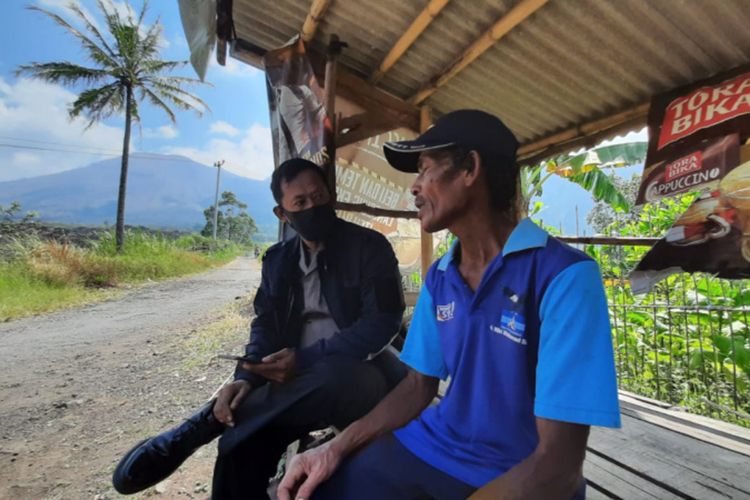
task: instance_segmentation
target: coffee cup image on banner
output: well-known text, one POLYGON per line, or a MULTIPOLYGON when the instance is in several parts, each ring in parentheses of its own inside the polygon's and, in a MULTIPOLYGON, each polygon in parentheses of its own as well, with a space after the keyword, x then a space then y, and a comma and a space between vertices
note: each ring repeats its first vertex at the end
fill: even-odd
POLYGON ((708 139, 699 142, 693 149, 689 149, 687 154, 682 153, 679 157, 667 159, 645 166, 636 203, 638 205, 648 202, 655 202, 663 198, 692 191, 716 189, 720 180, 726 173, 739 164, 739 134, 730 134, 724 137, 708 139))

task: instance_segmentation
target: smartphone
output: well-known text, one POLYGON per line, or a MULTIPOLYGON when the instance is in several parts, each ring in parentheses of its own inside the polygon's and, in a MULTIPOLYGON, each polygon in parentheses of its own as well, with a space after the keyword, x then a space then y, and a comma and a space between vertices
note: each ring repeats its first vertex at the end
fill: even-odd
POLYGON ((220 354, 216 356, 220 359, 231 360, 243 362, 250 364, 259 364, 260 362, 256 360, 250 359, 243 356, 232 355, 228 354, 220 354))

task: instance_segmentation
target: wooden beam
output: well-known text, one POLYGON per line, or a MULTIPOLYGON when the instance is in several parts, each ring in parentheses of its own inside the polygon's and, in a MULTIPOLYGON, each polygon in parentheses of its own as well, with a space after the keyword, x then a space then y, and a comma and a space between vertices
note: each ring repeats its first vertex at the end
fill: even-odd
POLYGON ((417 17, 393 46, 380 64, 377 70, 372 74, 368 80, 372 84, 376 84, 391 67, 393 67, 398 60, 430 24, 450 0, 430 0, 427 6, 421 11, 417 17))
POLYGON ((345 71, 339 71, 337 79, 337 94, 353 102, 368 111, 386 118, 393 124, 391 128, 404 127, 414 131, 419 131, 419 109, 403 100, 388 93, 376 88, 363 79, 345 71))
POLYGON ((264 70, 263 55, 267 51, 243 39, 235 39, 230 42, 230 48, 229 52, 231 57, 259 69, 264 70))
MULTIPOLYGON (((336 77, 336 87, 337 95, 351 101, 381 119, 389 121, 391 125, 390 129, 402 127, 415 131, 419 131, 419 108, 401 99, 371 85, 365 80, 339 68, 336 77)), ((237 59, 260 69, 264 69, 262 58, 267 50, 245 40, 237 39, 232 42, 231 56, 237 59)), ((309 54, 311 62, 316 70, 320 69, 319 77, 323 75, 322 55, 311 50, 309 54)))
POLYGON ((519 161, 525 164, 534 164, 550 156, 581 147, 592 147, 598 142, 612 135, 646 125, 646 121, 651 103, 644 103, 601 119, 582 124, 535 141, 521 145, 518 151, 519 161))
POLYGON ((575 244, 611 245, 614 246, 646 246, 651 247, 661 240, 661 238, 649 237, 603 237, 557 236, 556 238, 566 243, 575 244))
POLYGON ((334 207, 338 210, 363 213, 375 216, 408 219, 415 219, 419 216, 416 211, 409 211, 386 209, 374 207, 361 203, 350 203, 337 201, 334 207))
POLYGON ((337 145, 335 141, 336 135, 338 129, 336 121, 335 111, 336 93, 336 81, 338 56, 345 45, 341 43, 337 35, 331 33, 327 53, 327 57, 325 69, 325 82, 324 86, 325 94, 325 99, 324 103, 326 110, 327 117, 332 128, 333 140, 328 146, 330 149, 327 153, 329 158, 323 166, 327 181, 329 192, 332 193, 335 201, 337 193, 335 163, 337 145))
POLYGON ((431 78, 409 101, 416 105, 420 104, 480 56, 505 35, 548 2, 548 0, 524 0, 495 22, 492 27, 473 43, 453 62, 440 73, 431 78))
POLYGON ((338 148, 384 133, 395 128, 394 124, 386 117, 370 112, 366 112, 340 119, 338 125, 338 134, 336 138, 336 144, 338 148))
POLYGON ((320 22, 331 2, 330 0, 313 0, 309 11, 301 29, 301 38, 306 42, 310 42, 314 37, 320 22))
MULTIPOLYGON (((434 240, 432 234, 420 229, 421 239, 421 265, 422 283, 425 282, 427 273, 432 263, 433 259, 434 240)), ((422 106, 420 109, 420 133, 426 132, 432 124, 431 110, 429 106, 422 106)))

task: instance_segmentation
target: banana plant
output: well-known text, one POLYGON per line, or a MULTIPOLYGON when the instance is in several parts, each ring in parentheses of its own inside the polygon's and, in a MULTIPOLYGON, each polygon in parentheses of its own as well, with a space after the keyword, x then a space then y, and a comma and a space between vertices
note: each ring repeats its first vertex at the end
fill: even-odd
POLYGON ((563 155, 546 160, 536 165, 523 168, 521 178, 521 191, 524 197, 522 207, 532 216, 542 208, 540 201, 529 207, 532 198, 542 195, 545 182, 554 175, 561 177, 580 186, 591 194, 596 201, 603 201, 618 211, 630 211, 630 203, 611 181, 609 171, 616 168, 642 163, 645 159, 647 143, 643 142, 631 142, 592 149, 576 155, 563 155))

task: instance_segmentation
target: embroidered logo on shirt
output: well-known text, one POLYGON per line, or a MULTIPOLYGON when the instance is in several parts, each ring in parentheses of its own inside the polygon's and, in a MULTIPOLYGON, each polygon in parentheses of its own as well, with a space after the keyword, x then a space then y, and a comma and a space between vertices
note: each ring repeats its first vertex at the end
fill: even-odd
POLYGON ((453 301, 448 304, 444 305, 437 305, 437 321, 448 321, 453 319, 454 314, 455 304, 453 301))
POLYGON ((514 311, 503 310, 501 317, 500 326, 491 325, 490 329, 494 332, 501 335, 514 342, 522 345, 526 345, 527 341, 525 337, 525 319, 523 315, 514 311))

